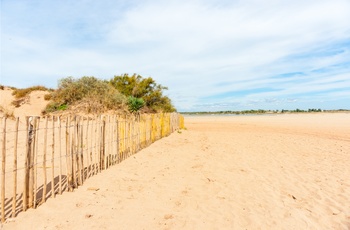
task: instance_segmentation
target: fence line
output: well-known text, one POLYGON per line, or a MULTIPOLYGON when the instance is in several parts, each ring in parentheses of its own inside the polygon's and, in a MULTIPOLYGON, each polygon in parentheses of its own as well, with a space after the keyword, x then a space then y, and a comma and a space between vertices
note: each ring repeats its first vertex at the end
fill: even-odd
POLYGON ((86 179, 97 174, 122 161, 159 139, 179 129, 184 127, 184 117, 177 113, 160 113, 128 116, 104 115, 92 117, 73 115, 65 117, 55 116, 40 117, 36 116, 27 116, 24 123, 17 117, 14 121, 3 117, 0 131, 1 145, 1 184, 0 188, 1 223, 10 217, 14 218, 20 211, 25 211, 29 208, 36 208, 49 198, 66 191, 72 191, 84 183, 86 179))

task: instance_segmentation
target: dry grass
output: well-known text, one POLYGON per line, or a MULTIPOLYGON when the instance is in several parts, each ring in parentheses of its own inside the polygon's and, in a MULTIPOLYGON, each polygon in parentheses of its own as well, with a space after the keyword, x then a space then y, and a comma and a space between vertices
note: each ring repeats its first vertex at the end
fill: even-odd
POLYGON ((6 117, 11 119, 15 119, 14 112, 12 111, 10 111, 6 109, 0 105, 0 115, 1 113, 6 117))
POLYGON ((48 101, 52 99, 52 94, 48 94, 44 95, 44 100, 48 101))
POLYGON ((17 108, 18 108, 22 105, 26 103, 28 101, 28 97, 24 97, 17 99, 13 101, 12 102, 11 104, 15 106, 17 108))
POLYGON ((42 91, 52 91, 52 89, 49 89, 44 86, 32 86, 32 87, 20 89, 14 88, 16 89, 13 89, 12 95, 16 97, 15 98, 19 99, 20 98, 26 97, 28 95, 33 91, 39 90, 42 91))

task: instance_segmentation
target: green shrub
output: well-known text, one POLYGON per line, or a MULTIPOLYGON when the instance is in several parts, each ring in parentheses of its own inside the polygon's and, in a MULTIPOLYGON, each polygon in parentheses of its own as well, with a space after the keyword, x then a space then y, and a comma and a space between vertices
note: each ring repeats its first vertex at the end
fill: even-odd
POLYGON ((164 90, 167 90, 168 88, 156 83, 154 79, 150 77, 144 79, 142 76, 134 74, 130 77, 128 74, 124 74, 120 76, 114 76, 109 82, 113 87, 126 96, 132 96, 137 98, 141 98, 144 100, 145 104, 148 108, 154 112, 158 111, 167 112, 172 112, 176 111, 170 100, 167 96, 163 95, 164 90))
POLYGON ((65 110, 69 107, 65 104, 58 106, 57 110, 63 111, 61 110, 65 110))
POLYGON ((55 102, 53 102, 49 103, 46 107, 46 109, 42 112, 44 113, 48 113, 58 111, 63 111, 67 109, 69 107, 65 104, 63 104, 61 105, 55 102))
POLYGON ((138 98, 131 96, 129 96, 128 99, 127 104, 130 112, 136 112, 140 110, 145 104, 144 100, 142 98, 138 98))

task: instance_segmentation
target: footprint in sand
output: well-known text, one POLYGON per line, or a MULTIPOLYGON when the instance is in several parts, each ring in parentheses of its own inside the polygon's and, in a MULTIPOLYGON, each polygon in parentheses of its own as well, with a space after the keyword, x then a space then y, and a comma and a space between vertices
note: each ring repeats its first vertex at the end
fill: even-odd
POLYGON ((201 164, 197 164, 191 167, 194 169, 199 168, 201 168, 204 166, 201 164))
POLYGON ((172 214, 166 214, 165 216, 164 214, 164 218, 165 220, 172 219, 174 218, 172 214))
POLYGON ((80 202, 76 204, 76 207, 80 208, 81 207, 84 205, 80 202))

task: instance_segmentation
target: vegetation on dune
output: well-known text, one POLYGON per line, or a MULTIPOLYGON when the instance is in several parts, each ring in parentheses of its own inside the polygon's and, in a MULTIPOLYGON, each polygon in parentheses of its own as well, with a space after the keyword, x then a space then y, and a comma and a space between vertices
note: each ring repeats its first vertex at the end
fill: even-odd
POLYGON ((46 108, 45 112, 52 112, 60 110, 65 110, 72 106, 77 110, 81 110, 85 112, 102 112, 108 110, 116 110, 121 108, 126 102, 126 97, 119 92, 107 82, 96 78, 87 76, 77 79, 70 77, 64 78, 60 80, 58 85, 58 89, 51 94, 51 101, 46 108))
POLYGON ((20 98, 18 99, 17 99, 13 101, 12 102, 11 104, 17 108, 18 108, 27 101, 26 100, 25 98, 20 98))
POLYGON ((16 99, 19 99, 24 97, 28 95, 33 91, 39 90, 42 91, 53 91, 53 89, 45 88, 47 87, 43 86, 37 85, 39 86, 34 86, 26 88, 19 89, 15 88, 13 90, 12 95, 14 95, 16 99))
POLYGON ((36 91, 53 91, 53 89, 45 88, 47 87, 43 86, 37 85, 39 86, 33 86, 31 87, 18 89, 14 87, 9 87, 13 90, 12 95, 16 98, 14 99, 16 100, 12 101, 12 105, 13 105, 17 108, 28 101, 28 97, 27 97, 31 92, 36 91))
POLYGON ((136 112, 140 110, 145 104, 144 100, 142 98, 138 98, 131 96, 129 96, 127 102, 128 107, 130 112, 136 112))
POLYGON ((116 88, 119 92, 128 97, 131 96, 135 98, 141 98, 145 102, 145 106, 152 110, 154 112, 158 111, 167 112, 172 112, 177 111, 172 104, 170 98, 163 95, 163 91, 168 89, 168 88, 156 83, 155 80, 150 77, 144 79, 142 76, 134 74, 130 77, 127 73, 119 76, 114 76, 109 82, 112 86, 116 88))
POLYGON ((14 113, 13 111, 10 111, 6 109, 0 105, 0 113, 2 113, 6 116, 5 117, 12 119, 13 119, 15 118, 14 113))
POLYGON ((44 96, 44 100, 47 100, 48 101, 52 99, 52 94, 45 94, 44 96))
POLYGON ((131 76, 124 74, 125 75, 115 77, 108 81, 98 79, 94 77, 87 77, 87 76, 77 79, 70 77, 64 78, 59 81, 58 89, 49 95, 45 95, 45 100, 51 100, 44 112, 47 113, 71 108, 90 113, 92 112, 97 113, 103 112, 107 110, 127 110, 130 112, 136 112, 140 110, 154 112, 172 112, 176 110, 171 103, 171 101, 168 97, 163 95, 163 90, 168 89, 156 83, 151 77, 147 78, 135 74, 131 76))
MULTIPOLYGON (((115 110, 121 112, 172 112, 176 111, 169 98, 162 93, 168 88, 156 83, 151 77, 145 78, 139 75, 134 74, 130 76, 127 73, 119 76, 115 76, 109 80, 101 80, 92 76, 86 76, 79 78, 67 77, 59 80, 58 86, 57 90, 49 89, 43 86, 33 86, 28 88, 20 89, 12 87, 13 93, 16 99, 12 103, 15 107, 19 107, 28 100, 28 95, 34 90, 49 91, 49 93, 44 95, 44 99, 49 102, 43 113, 48 113, 70 109, 77 111, 91 113, 99 113, 111 110, 115 110)), ((0 89, 4 88, 2 85, 0 89)))

